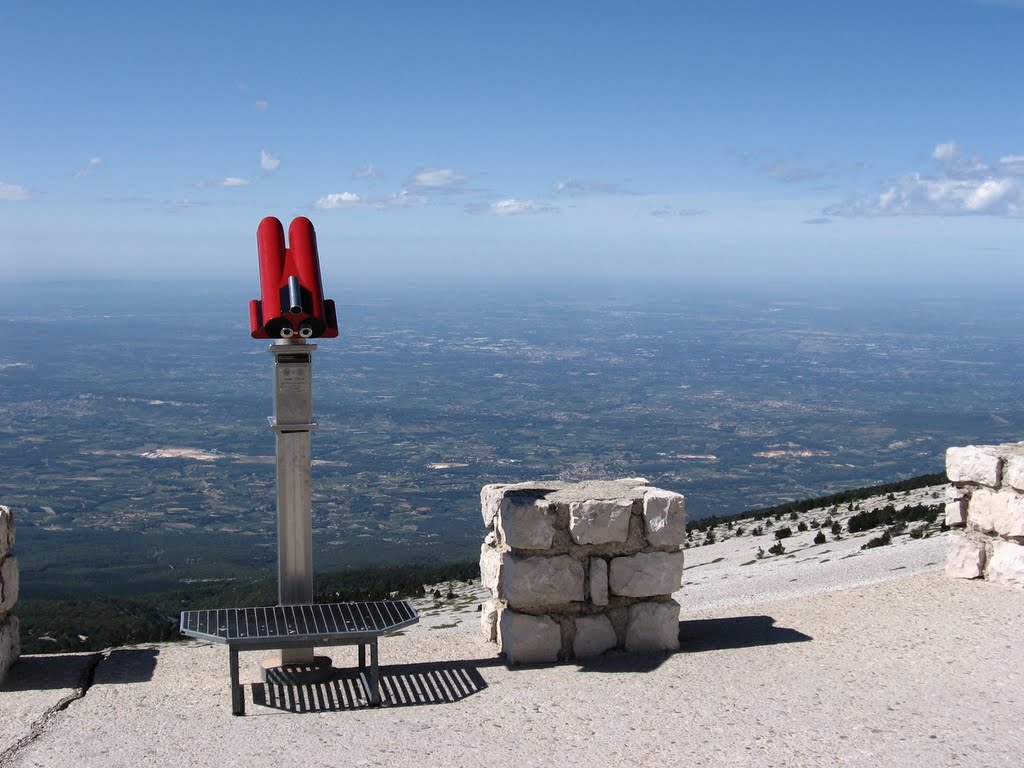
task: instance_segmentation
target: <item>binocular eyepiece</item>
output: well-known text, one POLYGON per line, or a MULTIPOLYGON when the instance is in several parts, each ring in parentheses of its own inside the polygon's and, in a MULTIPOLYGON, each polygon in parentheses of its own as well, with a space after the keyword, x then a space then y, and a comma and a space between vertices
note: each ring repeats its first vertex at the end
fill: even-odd
POLYGON ((301 323, 297 332, 289 325, 281 325, 278 337, 288 339, 297 335, 304 339, 312 338, 314 334, 312 326, 308 323, 301 323))

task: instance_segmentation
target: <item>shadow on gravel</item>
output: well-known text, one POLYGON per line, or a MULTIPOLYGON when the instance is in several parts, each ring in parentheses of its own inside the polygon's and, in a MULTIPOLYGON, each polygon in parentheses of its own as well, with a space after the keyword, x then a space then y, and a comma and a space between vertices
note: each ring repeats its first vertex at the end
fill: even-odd
POLYGON ((98 667, 94 681, 94 685, 134 683, 145 682, 151 680, 156 667, 159 650, 155 648, 138 648, 134 649, 120 649, 112 650, 98 667))
POLYGON ((100 653, 84 654, 63 654, 22 656, 12 667, 0 691, 38 691, 82 687, 84 678, 89 678, 89 684, 107 684, 147 682, 152 679, 159 650, 154 648, 114 650, 105 655, 100 653), (93 681, 93 670, 98 670, 93 681))
MULTIPOLYGON (((389 666, 380 668, 380 690, 384 707, 399 707, 454 703, 486 689, 487 685, 477 668, 491 663, 487 660, 467 662, 447 662, 389 666)), ((254 706, 296 713, 342 711, 368 708, 365 692, 356 669, 338 670, 332 679, 320 683, 303 685, 288 685, 257 683, 251 685, 254 706)))
POLYGON ((710 619, 684 620, 679 623, 680 652, 701 652, 810 641, 812 637, 793 629, 775 626, 775 619, 764 615, 710 619))
POLYGON ((688 653, 810 641, 811 637, 796 630, 774 626, 774 619, 768 616, 744 616, 735 618, 684 620, 679 622, 680 648, 678 652, 629 653, 621 650, 610 651, 596 658, 576 661, 581 672, 604 672, 608 673, 631 672, 652 672, 676 653, 688 653))
POLYGON ((628 653, 620 649, 609 651, 597 657, 585 659, 579 659, 574 662, 581 672, 625 673, 636 672, 651 672, 659 667, 674 654, 669 652, 628 653))

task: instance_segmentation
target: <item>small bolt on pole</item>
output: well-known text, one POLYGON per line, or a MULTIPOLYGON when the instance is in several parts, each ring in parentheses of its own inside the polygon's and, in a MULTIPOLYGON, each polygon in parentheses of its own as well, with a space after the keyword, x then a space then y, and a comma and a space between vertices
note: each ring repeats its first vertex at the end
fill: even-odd
MULTIPOLYGON (((334 301, 323 299, 319 261, 313 224, 303 216, 292 221, 288 231, 290 247, 286 247, 283 228, 279 220, 269 216, 260 223, 257 234, 261 291, 261 299, 250 301, 251 337, 274 340, 268 350, 274 357, 274 415, 269 421, 276 436, 278 575, 280 606, 313 604, 311 496, 311 432, 317 428, 312 409, 312 353, 318 348, 307 339, 338 337, 338 326, 334 301)), ((314 656, 313 648, 282 648, 280 655, 264 660, 264 679, 268 682, 309 682, 313 677, 331 671, 330 658, 314 656)))

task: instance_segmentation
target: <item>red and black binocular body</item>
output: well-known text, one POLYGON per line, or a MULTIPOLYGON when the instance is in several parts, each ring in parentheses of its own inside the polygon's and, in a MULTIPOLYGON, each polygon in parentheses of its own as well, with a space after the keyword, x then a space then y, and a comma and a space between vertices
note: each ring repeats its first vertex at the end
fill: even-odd
POLYGON ((250 301, 251 337, 256 338, 298 338, 338 337, 338 326, 335 306, 333 300, 324 300, 315 232, 311 221, 305 217, 298 217, 291 222, 288 233, 289 248, 285 244, 283 226, 276 217, 266 217, 260 223, 257 232, 261 298, 250 301))

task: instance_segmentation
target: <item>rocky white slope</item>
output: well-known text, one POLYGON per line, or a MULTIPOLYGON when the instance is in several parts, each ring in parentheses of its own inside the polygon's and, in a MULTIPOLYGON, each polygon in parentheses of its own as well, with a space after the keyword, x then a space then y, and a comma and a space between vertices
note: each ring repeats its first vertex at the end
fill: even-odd
MULTIPOLYGON (((940 521, 928 526, 927 536, 913 540, 908 533, 894 537, 890 545, 862 550, 864 544, 882 533, 882 527, 854 534, 847 533, 848 519, 858 512, 892 504, 898 509, 908 505, 943 505, 945 488, 941 484, 890 497, 883 495, 839 507, 817 508, 790 518, 742 521, 729 528, 721 524, 714 529, 714 543, 706 544, 707 534, 694 531, 686 548, 683 584, 673 597, 680 604, 683 615, 692 612, 806 596, 881 583, 911 575, 943 570, 948 534, 940 532, 940 521), (828 520, 839 523, 843 531, 837 538, 828 527, 820 527, 828 520), (786 526, 794 533, 779 542, 773 532, 786 526), (786 551, 778 556, 768 552, 778 542, 786 551), (827 537, 824 544, 813 543, 820 530, 827 537), (755 527, 763 528, 761 535, 752 535, 755 527), (808 530, 800 533, 799 524, 806 523, 808 530)), ((408 632, 437 631, 455 629, 477 632, 480 603, 489 595, 477 581, 429 585, 427 598, 415 601, 422 621, 408 632), (429 596, 436 588, 443 595, 439 600, 429 596), (456 597, 448 599, 449 589, 456 597)), ((924 524, 911 523, 908 531, 924 524)))

